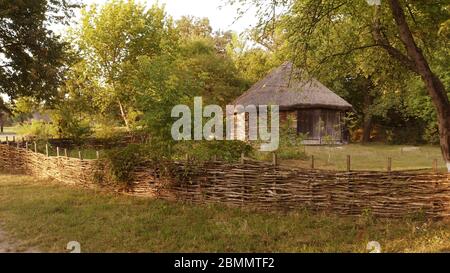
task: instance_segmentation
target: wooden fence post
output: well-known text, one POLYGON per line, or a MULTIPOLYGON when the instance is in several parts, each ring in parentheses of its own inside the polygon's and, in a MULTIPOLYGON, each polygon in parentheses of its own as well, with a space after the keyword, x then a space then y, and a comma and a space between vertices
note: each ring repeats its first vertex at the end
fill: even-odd
POLYGON ((38 143, 34 142, 34 152, 37 153, 37 144, 38 143))
POLYGON ((28 142, 25 142, 25 147, 28 152, 28 142))
POLYGON ((65 147, 64 152, 65 157, 68 157, 68 153, 66 148, 65 147))
POLYGON ((99 151, 96 151, 96 158, 99 159, 100 158, 99 151))
POLYGON ((82 159, 82 154, 80 150, 78 150, 78 156, 81 161, 82 159))
POLYGON ((390 172, 392 171, 392 158, 390 157, 389 156, 388 161, 387 171, 390 172))
POLYGON ((311 169, 313 169, 314 171, 315 167, 315 159, 314 155, 312 155, 311 160, 311 169))
POLYGON ((351 156, 349 155, 347 155, 347 172, 351 172, 351 156))
POLYGON ((272 162, 274 166, 277 166, 278 164, 278 158, 276 153, 274 153, 276 152, 272 153, 272 162))
POLYGON ((49 157, 49 148, 47 143, 46 146, 46 156, 49 157))
POLYGON ((9 145, 9 140, 7 135, 6 138, 6 144, 9 145))
POLYGON ((57 153, 57 157, 60 157, 60 152, 59 147, 56 147, 57 153))

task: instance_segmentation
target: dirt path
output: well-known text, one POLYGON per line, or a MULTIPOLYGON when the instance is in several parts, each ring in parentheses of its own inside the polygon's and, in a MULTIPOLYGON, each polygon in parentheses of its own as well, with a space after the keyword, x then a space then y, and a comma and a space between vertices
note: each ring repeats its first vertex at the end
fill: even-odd
POLYGON ((11 240, 4 231, 0 228, 0 253, 18 253, 16 252, 25 253, 36 253, 40 252, 36 249, 31 248, 29 249, 24 248, 20 247, 20 244, 11 240))

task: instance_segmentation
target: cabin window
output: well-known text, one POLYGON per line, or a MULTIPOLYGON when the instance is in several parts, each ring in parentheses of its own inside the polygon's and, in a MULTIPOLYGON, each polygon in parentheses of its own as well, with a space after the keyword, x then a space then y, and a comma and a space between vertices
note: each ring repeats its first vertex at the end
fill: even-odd
POLYGON ((298 119, 297 117, 298 122, 297 131, 302 134, 307 135, 306 139, 309 140, 313 140, 320 139, 319 126, 320 114, 320 110, 318 109, 310 110, 312 109, 308 109, 306 110, 299 110, 298 113, 298 119))
POLYGON ((339 111, 328 109, 305 109, 298 111, 298 122, 297 131, 299 134, 303 134, 307 135, 306 140, 314 140, 321 141, 325 137, 330 137, 333 141, 338 141, 342 140, 341 115, 339 111))

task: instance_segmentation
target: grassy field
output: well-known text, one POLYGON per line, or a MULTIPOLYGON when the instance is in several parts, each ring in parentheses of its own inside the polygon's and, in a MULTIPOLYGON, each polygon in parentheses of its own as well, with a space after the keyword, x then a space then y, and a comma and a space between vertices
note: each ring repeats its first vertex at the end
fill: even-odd
POLYGON ((79 241, 83 252, 366 252, 366 246, 369 241, 380 241, 384 252, 441 252, 450 251, 450 224, 443 222, 426 222, 422 220, 382 220, 369 217, 355 218, 345 218, 322 214, 317 214, 301 211, 285 214, 255 212, 218 206, 197 206, 101 193, 62 186, 48 181, 38 181, 31 177, 0 175, 0 227, 12 238, 21 242, 19 246, 25 249, 31 247, 46 252, 64 252, 68 241, 79 241))
POLYGON ((392 157, 392 166, 393 170, 431 169, 433 165, 433 160, 438 159, 438 167, 443 170, 446 170, 445 163, 442 158, 440 147, 436 146, 421 146, 413 147, 409 146, 373 144, 367 145, 352 144, 338 147, 310 146, 299 148, 305 150, 308 157, 306 160, 286 160, 282 163, 290 166, 311 167, 311 156, 314 155, 315 159, 315 166, 320 169, 346 170, 347 166, 347 155, 351 155, 351 165, 353 170, 387 170, 388 158, 392 157))
POLYGON ((8 137, 10 141, 11 139, 12 141, 13 136, 15 136, 17 132, 17 127, 4 127, 4 129, 3 133, 0 133, 0 141, 6 141, 6 137, 8 137))

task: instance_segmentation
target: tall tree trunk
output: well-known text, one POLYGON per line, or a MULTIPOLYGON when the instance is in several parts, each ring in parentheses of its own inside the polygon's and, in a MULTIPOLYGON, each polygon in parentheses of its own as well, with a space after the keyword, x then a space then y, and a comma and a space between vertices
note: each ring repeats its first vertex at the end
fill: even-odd
POLYGON ((123 119, 126 127, 127 131, 130 131, 130 128, 128 118, 124 108, 123 105, 119 99, 118 98, 118 103, 122 119, 123 119))
POLYGON ((365 84, 363 84, 363 88, 365 92, 364 97, 364 108, 363 112, 364 116, 363 125, 363 129, 362 144, 366 144, 370 142, 371 140, 371 136, 373 124, 373 117, 371 108, 373 103, 374 99, 372 95, 372 89, 370 77, 369 79, 365 79, 365 84))
POLYGON ((368 144, 371 140, 371 136, 373 121, 372 115, 371 114, 367 114, 364 118, 363 131, 362 144, 368 144))
POLYGON ((4 114, 0 112, 0 133, 3 133, 4 131, 4 122, 3 117, 4 119, 4 114))
POLYGON ((413 63, 416 68, 412 70, 420 75, 426 86, 427 91, 431 98, 437 112, 439 126, 440 142, 443 156, 446 162, 449 173, 450 171, 450 103, 444 86, 440 79, 432 72, 428 62, 420 49, 416 43, 406 20, 403 9, 398 0, 389 0, 390 7, 392 11, 393 16, 398 28, 400 38, 406 49, 408 57, 413 63))

